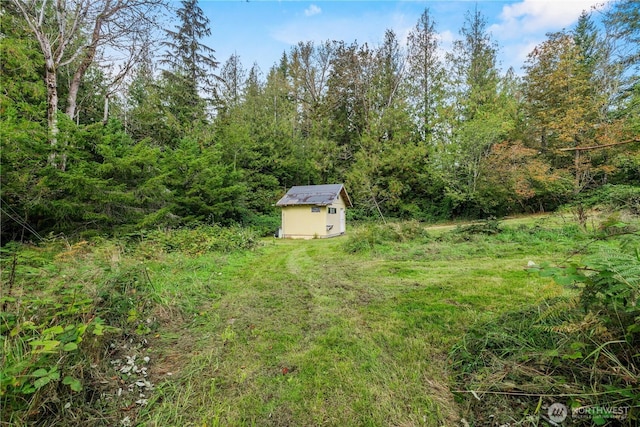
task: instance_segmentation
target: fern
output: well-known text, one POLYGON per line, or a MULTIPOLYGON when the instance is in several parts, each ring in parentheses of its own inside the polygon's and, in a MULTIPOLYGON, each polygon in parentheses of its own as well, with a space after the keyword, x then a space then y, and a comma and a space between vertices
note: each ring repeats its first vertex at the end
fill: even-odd
POLYGON ((640 295, 640 253, 637 247, 631 251, 615 250, 610 248, 602 249, 595 255, 586 260, 585 265, 592 274, 585 274, 583 280, 585 287, 582 293, 582 304, 587 309, 602 309, 617 313, 621 311, 631 314, 636 313, 640 310, 638 306, 638 299, 640 295))
POLYGON ((580 299, 577 295, 573 297, 567 298, 562 297, 557 299, 553 302, 548 304, 545 309, 541 311, 538 322, 542 322, 545 321, 553 324, 566 321, 568 313, 572 312, 579 307, 580 299))

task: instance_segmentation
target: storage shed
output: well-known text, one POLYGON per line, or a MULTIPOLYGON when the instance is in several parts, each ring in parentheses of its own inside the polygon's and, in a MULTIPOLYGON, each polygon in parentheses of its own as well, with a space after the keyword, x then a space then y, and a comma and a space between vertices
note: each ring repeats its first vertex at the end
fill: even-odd
POLYGON ((338 236, 344 234, 346 230, 346 208, 353 206, 343 184, 328 184, 324 185, 294 186, 275 204, 281 208, 281 226, 278 237, 299 239, 324 238, 338 236))

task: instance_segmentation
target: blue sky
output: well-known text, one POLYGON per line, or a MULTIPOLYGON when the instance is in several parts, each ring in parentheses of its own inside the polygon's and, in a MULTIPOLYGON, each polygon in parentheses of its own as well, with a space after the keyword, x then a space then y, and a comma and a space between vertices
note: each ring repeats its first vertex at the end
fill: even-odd
POLYGON ((248 70, 255 61, 265 75, 283 54, 300 41, 313 41, 317 43, 328 40, 343 40, 348 43, 355 41, 374 47, 381 45, 386 29, 393 29, 403 42, 425 9, 429 8, 436 22, 436 29, 440 35, 442 48, 446 50, 459 35, 459 31, 464 22, 465 12, 477 6, 487 19, 490 33, 499 46, 500 68, 504 71, 511 66, 519 73, 528 53, 538 44, 545 40, 546 33, 572 27, 582 11, 610 0, 526 0, 514 1, 492 0, 467 1, 417 0, 394 1, 388 0, 298 1, 284 0, 200 0, 199 4, 211 22, 212 36, 203 42, 216 50, 215 58, 223 64, 234 52, 239 55, 243 65, 248 70))

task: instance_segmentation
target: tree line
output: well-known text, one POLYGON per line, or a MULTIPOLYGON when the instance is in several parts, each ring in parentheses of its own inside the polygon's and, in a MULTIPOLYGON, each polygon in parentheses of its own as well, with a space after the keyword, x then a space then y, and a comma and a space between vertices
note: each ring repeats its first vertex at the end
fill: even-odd
POLYGON ((300 42, 282 54, 281 59, 264 73, 255 63, 247 69, 236 54, 221 63, 202 39, 211 35, 210 22, 195 0, 183 0, 174 11, 178 23, 170 29, 161 29, 163 12, 169 7, 164 0, 11 0, 0 5, 0 104, 2 237, 7 240, 47 233, 115 229, 125 231, 206 223, 274 226, 277 216, 273 203, 291 185, 344 182, 355 204, 354 215, 361 217, 385 216, 432 220, 552 210, 606 185, 640 186, 640 82, 639 78, 640 2, 619 0, 597 17, 585 11, 573 28, 551 34, 527 56, 522 77, 511 69, 501 72, 498 61, 499 45, 492 39, 485 16, 476 8, 468 11, 453 47, 443 55, 435 19, 427 7, 404 43, 389 29, 378 46, 342 41, 300 42))

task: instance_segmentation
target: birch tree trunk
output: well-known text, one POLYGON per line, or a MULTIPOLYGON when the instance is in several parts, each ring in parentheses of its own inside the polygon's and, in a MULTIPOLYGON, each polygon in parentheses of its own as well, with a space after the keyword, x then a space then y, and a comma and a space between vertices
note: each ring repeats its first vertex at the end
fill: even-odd
POLYGON ((66 169, 66 155, 63 147, 59 143, 58 113, 59 101, 57 73, 64 67, 69 67, 72 76, 68 92, 66 114, 73 120, 77 114, 77 97, 84 76, 91 65, 95 63, 98 51, 106 46, 122 51, 129 52, 129 58, 122 67, 114 83, 120 82, 137 58, 140 49, 145 46, 138 41, 147 39, 143 36, 155 22, 156 17, 165 6, 166 0, 9 0, 9 4, 22 16, 39 44, 45 63, 45 82, 47 89, 47 112, 48 140, 51 150, 48 159, 50 165, 62 170, 66 169), (87 42, 85 34, 90 33, 90 38, 87 42))
MULTIPOLYGON (((48 160, 49 166, 58 167, 58 133, 59 133, 57 117, 58 103, 57 78, 57 73, 55 65, 51 58, 45 55, 45 76, 47 92, 47 118, 48 140, 51 150, 49 154, 48 160)), ((61 168, 63 171, 66 166, 64 162, 61 168)))

